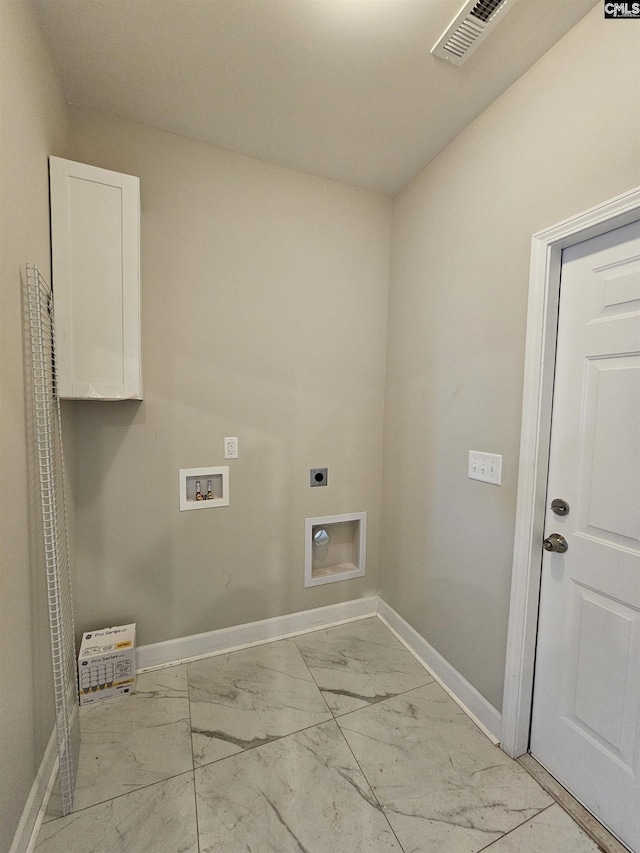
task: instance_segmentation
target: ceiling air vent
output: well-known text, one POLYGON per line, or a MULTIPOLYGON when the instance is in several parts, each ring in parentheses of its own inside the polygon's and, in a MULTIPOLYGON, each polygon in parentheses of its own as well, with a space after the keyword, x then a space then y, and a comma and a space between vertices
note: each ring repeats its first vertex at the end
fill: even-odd
POLYGON ((457 66, 463 65, 470 55, 487 36, 517 0, 468 0, 438 41, 431 50, 432 54, 457 66))

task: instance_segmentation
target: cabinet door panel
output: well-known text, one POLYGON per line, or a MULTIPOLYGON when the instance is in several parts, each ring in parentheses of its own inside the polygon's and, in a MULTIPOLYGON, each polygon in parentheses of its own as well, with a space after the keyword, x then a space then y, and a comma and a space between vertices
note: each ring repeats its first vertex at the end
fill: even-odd
POLYGON ((139 178, 53 157, 50 164, 54 308, 56 320, 58 391, 61 398, 112 400, 141 398, 139 235, 139 178))

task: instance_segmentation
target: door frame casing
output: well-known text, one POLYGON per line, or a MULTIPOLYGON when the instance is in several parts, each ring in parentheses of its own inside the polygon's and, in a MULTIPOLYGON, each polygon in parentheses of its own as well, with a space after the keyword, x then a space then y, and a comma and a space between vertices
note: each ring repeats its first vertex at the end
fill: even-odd
POLYGON ((549 452, 562 253, 563 249, 640 219, 640 187, 533 235, 532 240, 526 339, 520 454, 514 548, 501 725, 501 748, 514 758, 527 753, 529 744, 542 556, 542 544, 546 505, 546 493, 549 452))

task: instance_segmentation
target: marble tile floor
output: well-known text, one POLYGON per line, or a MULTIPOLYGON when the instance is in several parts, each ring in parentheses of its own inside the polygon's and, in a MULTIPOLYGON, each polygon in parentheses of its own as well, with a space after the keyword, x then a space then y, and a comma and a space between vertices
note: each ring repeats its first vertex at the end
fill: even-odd
POLYGON ((239 651, 139 675, 135 695, 80 709, 82 739, 74 813, 66 818, 57 816, 54 796, 35 845, 37 853, 326 853, 535 853, 595 853, 599 848, 524 769, 495 747, 377 617, 372 617, 239 651))

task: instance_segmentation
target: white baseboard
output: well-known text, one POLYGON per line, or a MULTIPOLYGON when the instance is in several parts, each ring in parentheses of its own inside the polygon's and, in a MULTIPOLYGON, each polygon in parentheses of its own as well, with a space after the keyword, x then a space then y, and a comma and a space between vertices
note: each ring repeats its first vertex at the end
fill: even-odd
POLYGON ((340 603, 310 610, 298 612, 251 623, 216 630, 139 647, 137 653, 138 673, 165 666, 190 661, 308 632, 316 629, 377 615, 378 596, 364 598, 340 603))
POLYGON ((377 595, 282 616, 138 647, 138 673, 225 653, 351 621, 378 615, 470 717, 495 744, 499 742, 501 715, 474 687, 392 608, 377 595))
POLYGON ((465 712, 484 732, 495 744, 499 743, 501 724, 501 714, 447 661, 413 628, 391 607, 383 599, 378 599, 378 616, 391 629, 465 712))
MULTIPOLYGON (((282 616, 138 647, 138 673, 235 650, 377 615, 486 735, 495 743, 499 742, 501 715, 478 691, 387 603, 376 595, 282 616)), ((32 853, 57 773, 57 742, 54 728, 28 798, 9 853, 32 853)))
POLYGON ((42 760, 35 779, 33 783, 12 843, 9 853, 31 853, 35 848, 38 833, 44 816, 57 774, 58 764, 57 741, 55 725, 42 760))

